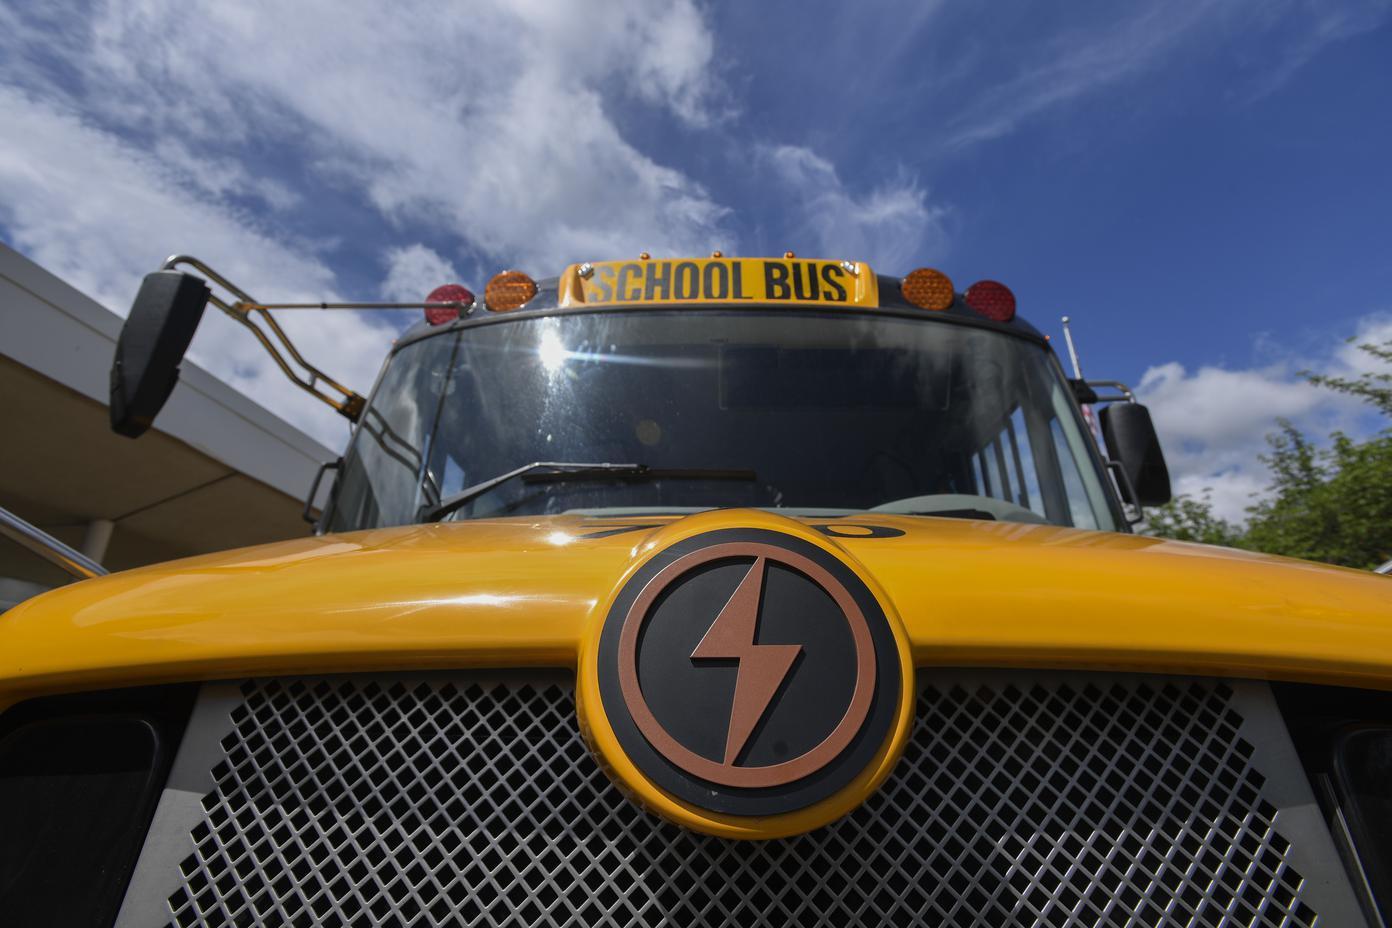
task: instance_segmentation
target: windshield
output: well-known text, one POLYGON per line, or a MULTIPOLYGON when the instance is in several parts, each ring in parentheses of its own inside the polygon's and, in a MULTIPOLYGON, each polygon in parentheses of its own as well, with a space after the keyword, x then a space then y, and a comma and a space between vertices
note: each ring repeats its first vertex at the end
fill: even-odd
POLYGON ((643 473, 522 474, 490 488, 446 516, 452 519, 561 513, 677 512, 739 506, 844 512, 861 510, 1115 528, 1101 476, 1087 450, 1075 408, 1045 349, 1027 340, 976 327, 866 313, 778 311, 622 311, 525 318, 459 328, 407 344, 393 356, 346 457, 328 527, 343 530, 409 523, 449 496, 535 462, 619 462, 643 465, 643 473), (745 479, 721 479, 735 468, 745 479))

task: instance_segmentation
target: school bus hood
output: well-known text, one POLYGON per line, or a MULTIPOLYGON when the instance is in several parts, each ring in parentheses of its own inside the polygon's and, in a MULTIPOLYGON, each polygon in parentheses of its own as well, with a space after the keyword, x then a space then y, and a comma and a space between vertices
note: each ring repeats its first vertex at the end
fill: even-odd
POLYGON ((42 692, 254 675, 492 666, 574 666, 578 649, 624 578, 653 551, 695 533, 735 525, 799 534, 834 551, 867 580, 890 614, 903 623, 916 665, 1065 668, 1185 672, 1392 688, 1392 581, 1380 575, 1249 553, 1145 537, 1031 525, 920 517, 860 516, 837 520, 793 519, 753 510, 725 510, 682 517, 605 519, 569 515, 422 525, 301 539, 160 564, 83 582, 45 594, 0 615, 0 704, 42 692))

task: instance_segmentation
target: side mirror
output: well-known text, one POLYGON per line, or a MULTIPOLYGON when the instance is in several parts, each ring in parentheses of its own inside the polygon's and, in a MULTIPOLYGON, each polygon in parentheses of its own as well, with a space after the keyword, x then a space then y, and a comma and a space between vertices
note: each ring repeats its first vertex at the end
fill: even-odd
POLYGON ((1143 405, 1127 402, 1117 402, 1104 407, 1100 413, 1100 423, 1109 458, 1118 463, 1127 479, 1120 482, 1124 501, 1140 506, 1154 506, 1169 502, 1172 495, 1168 469, 1148 409, 1143 405), (1133 489, 1136 499, 1130 499, 1133 489))
POLYGON ((157 271, 145 277, 120 334, 110 375, 110 420, 113 431, 131 438, 138 437, 148 430, 177 383, 180 364, 198 326, 210 295, 207 283, 197 276, 175 271, 157 271))

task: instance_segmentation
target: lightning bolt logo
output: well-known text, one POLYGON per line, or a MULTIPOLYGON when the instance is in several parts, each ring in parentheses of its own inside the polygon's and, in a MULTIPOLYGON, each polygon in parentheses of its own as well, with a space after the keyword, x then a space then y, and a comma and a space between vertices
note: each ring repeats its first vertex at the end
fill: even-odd
POLYGON ((739 663, 723 765, 732 766, 758 724, 802 649, 801 644, 758 644, 754 642, 765 571, 766 558, 759 556, 691 654, 692 659, 734 659, 739 663))

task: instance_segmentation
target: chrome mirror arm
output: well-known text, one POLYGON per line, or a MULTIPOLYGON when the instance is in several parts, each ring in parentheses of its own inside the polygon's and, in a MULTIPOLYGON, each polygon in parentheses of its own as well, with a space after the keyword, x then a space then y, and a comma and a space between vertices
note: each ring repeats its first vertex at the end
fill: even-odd
POLYGON ((250 330, 287 378, 301 388, 354 422, 358 421, 366 404, 365 398, 337 381, 309 362, 300 352, 272 314, 270 309, 375 309, 452 308, 464 313, 471 307, 460 302, 405 302, 291 303, 262 304, 201 260, 188 255, 172 255, 163 263, 162 270, 173 270, 180 266, 191 267, 229 294, 231 299, 211 293, 208 300, 232 319, 250 330))
POLYGON ((182 265, 192 267, 233 296, 231 301, 211 293, 208 300, 231 318, 251 331, 287 378, 301 388, 354 422, 359 418, 365 405, 365 398, 339 383, 306 360, 268 310, 262 308, 245 292, 200 260, 187 255, 173 255, 163 264, 163 270, 173 270, 182 265))

